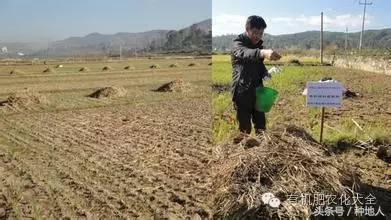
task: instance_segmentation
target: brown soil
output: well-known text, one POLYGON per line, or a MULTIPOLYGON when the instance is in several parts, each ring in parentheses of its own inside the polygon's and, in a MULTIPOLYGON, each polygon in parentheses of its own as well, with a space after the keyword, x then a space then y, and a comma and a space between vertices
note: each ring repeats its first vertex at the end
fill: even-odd
POLYGON ((129 107, 92 109, 74 112, 46 113, 19 115, 1 118, 0 129, 2 136, 0 140, 0 202, 3 214, 6 219, 30 218, 57 219, 211 219, 211 210, 208 202, 211 194, 211 182, 208 163, 211 153, 210 99, 181 102, 160 103, 129 107))

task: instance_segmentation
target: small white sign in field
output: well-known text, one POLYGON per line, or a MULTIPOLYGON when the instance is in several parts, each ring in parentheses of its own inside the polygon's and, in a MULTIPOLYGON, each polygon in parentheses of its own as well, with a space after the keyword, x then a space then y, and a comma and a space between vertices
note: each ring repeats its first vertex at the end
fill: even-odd
POLYGON ((308 107, 341 107, 342 100, 343 94, 343 87, 341 83, 337 82, 307 82, 307 102, 306 102, 308 107))

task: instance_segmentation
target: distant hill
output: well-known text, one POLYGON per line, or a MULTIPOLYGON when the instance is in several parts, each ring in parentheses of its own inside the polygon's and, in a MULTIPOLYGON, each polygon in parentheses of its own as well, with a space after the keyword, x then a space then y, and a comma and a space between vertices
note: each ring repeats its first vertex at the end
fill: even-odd
POLYGON ((212 31, 211 26, 212 28, 211 18, 200 23, 194 24, 187 28, 176 31, 171 31, 167 33, 167 38, 165 43, 162 50, 171 51, 185 51, 183 52, 196 51, 210 53, 212 48, 212 31))
MULTIPOLYGON (((154 30, 146 32, 138 33, 117 33, 113 35, 106 35, 98 33, 92 33, 87 35, 83 37, 71 37, 64 40, 54 42, 50 45, 49 50, 50 55, 63 56, 69 56, 83 54, 102 54, 109 55, 115 53, 119 54, 120 46, 124 51, 131 49, 136 50, 140 50, 148 47, 153 42, 159 42, 163 46, 165 37, 168 32, 167 30, 154 30)), ((41 51, 36 54, 38 54, 46 51, 41 51)))
POLYGON ((48 44, 26 43, 2 43, 0 40, 0 48, 6 46, 8 49, 8 54, 0 54, 0 58, 9 57, 15 57, 17 52, 22 52, 29 57, 58 57, 81 56, 92 55, 119 56, 120 47, 124 56, 130 56, 141 53, 150 53, 185 52, 210 53, 212 46, 211 23, 211 18, 180 30, 155 30, 138 33, 133 33, 123 32, 110 35, 110 34, 91 33, 83 37, 70 37, 66 39, 50 43, 48 48, 48 44))
MULTIPOLYGON (((319 41, 320 31, 306 31, 308 32, 294 33, 296 34, 273 35, 265 34, 264 38, 265 42, 264 45, 267 47, 279 49, 303 49, 301 50, 320 49, 320 43, 319 41)), ((382 29, 380 30, 369 30, 365 31, 363 44, 363 48, 371 49, 384 48, 391 48, 391 29, 382 29)), ((331 47, 336 49, 345 47, 345 40, 346 34, 342 32, 324 32, 324 48, 331 47)), ((225 35, 213 37, 213 49, 216 51, 227 51, 231 49, 232 41, 237 35, 225 35)), ((348 48, 358 48, 360 32, 348 33, 348 48)))

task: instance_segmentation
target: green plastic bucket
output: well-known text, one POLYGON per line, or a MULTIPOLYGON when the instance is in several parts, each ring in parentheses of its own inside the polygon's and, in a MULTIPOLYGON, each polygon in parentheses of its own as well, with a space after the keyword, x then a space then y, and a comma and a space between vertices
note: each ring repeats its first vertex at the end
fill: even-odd
POLYGON ((257 88, 256 89, 256 102, 255 107, 257 111, 264 112, 268 112, 270 111, 278 96, 278 91, 275 90, 271 88, 265 87, 259 87, 257 88))

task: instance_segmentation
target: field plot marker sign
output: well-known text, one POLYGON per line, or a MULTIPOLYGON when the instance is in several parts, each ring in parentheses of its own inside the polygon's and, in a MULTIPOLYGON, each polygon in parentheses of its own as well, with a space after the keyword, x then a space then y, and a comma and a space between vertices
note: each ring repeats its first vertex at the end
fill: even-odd
POLYGON ((307 97, 306 101, 307 107, 322 107, 321 124, 320 139, 320 143, 322 143, 323 135, 323 131, 324 117, 325 107, 332 107, 337 108, 341 107, 342 103, 343 93, 343 87, 341 83, 337 82, 307 82, 307 97))

